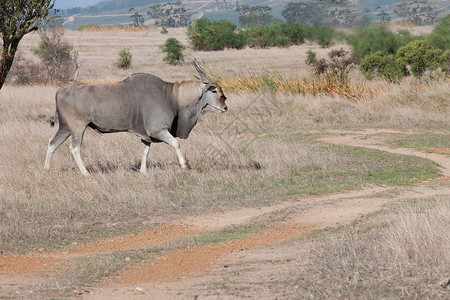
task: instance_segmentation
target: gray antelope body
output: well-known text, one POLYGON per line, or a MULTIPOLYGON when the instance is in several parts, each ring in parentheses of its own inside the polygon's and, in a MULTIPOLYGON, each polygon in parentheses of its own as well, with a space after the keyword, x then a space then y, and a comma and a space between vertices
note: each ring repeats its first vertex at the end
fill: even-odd
POLYGON ((128 132, 135 134, 142 140, 142 160, 140 168, 141 173, 146 173, 146 161, 151 142, 164 142, 172 146, 175 150, 182 168, 186 168, 186 161, 180 150, 179 143, 174 137, 185 139, 195 125, 203 108, 209 106, 223 112, 227 111, 226 99, 220 87, 209 78, 195 60, 195 66, 200 75, 202 81, 189 81, 174 83, 166 82, 151 74, 134 74, 119 83, 103 85, 83 85, 63 87, 56 92, 56 113, 59 123, 59 129, 53 138, 49 141, 45 165, 45 170, 49 169, 52 156, 55 151, 68 137, 72 136, 70 148, 78 166, 84 175, 89 175, 81 159, 80 152, 83 136, 87 127, 91 127, 101 133, 128 132))

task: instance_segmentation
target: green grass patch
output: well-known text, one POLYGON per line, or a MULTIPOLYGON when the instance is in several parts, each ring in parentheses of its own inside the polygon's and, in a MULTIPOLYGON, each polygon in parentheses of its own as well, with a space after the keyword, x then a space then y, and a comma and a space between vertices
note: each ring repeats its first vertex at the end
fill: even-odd
POLYGON ((391 147, 410 148, 425 151, 433 151, 428 148, 450 148, 450 134, 440 133, 424 133, 422 134, 416 134, 396 136, 388 140, 387 142, 391 147))
POLYGON ((363 184, 382 184, 396 186, 409 186, 415 183, 430 179, 439 177, 440 173, 438 172, 434 163, 428 160, 416 157, 388 153, 381 151, 359 147, 337 146, 314 146, 315 152, 320 152, 326 149, 340 159, 333 163, 324 165, 315 164, 296 170, 291 171, 287 179, 281 179, 278 183, 285 186, 287 195, 300 194, 324 194, 343 190, 352 189, 363 184))

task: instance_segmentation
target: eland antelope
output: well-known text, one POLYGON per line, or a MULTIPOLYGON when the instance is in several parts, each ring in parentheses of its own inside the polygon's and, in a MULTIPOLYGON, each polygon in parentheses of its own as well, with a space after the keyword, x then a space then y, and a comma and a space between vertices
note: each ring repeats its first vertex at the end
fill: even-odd
POLYGON ((89 174, 85 167, 81 158, 80 151, 84 133, 88 126, 101 133, 128 132, 135 134, 142 140, 142 151, 140 173, 146 173, 146 162, 151 142, 165 142, 175 149, 181 168, 186 168, 186 161, 180 149, 179 142, 175 137, 186 139, 196 123, 202 110, 208 106, 222 112, 227 112, 226 98, 220 86, 214 83, 194 59, 194 65, 200 76, 201 81, 167 82, 153 75, 140 73, 132 75, 118 83, 99 85, 77 85, 60 88, 55 94, 56 108, 55 117, 59 122, 59 128, 54 137, 49 140, 44 169, 49 170, 52 157, 57 148, 70 136, 72 136, 70 147, 71 151, 80 170, 83 175, 89 174))

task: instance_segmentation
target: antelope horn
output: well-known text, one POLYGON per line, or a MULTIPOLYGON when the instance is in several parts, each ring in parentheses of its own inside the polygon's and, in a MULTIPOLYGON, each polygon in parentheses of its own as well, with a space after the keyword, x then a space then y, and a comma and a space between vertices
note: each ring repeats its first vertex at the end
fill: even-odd
POLYGON ((203 83, 208 84, 213 83, 212 80, 206 73, 199 64, 195 58, 193 61, 195 67, 201 78, 203 82, 203 83))

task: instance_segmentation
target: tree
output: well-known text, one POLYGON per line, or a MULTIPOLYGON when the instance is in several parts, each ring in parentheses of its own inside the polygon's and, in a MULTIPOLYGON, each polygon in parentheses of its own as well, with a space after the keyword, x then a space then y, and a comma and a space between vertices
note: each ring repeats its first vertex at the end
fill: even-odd
POLYGON ((328 14, 324 5, 319 3, 311 2, 289 2, 285 7, 281 14, 287 21, 291 21, 303 24, 314 25, 326 25, 328 21, 328 14))
POLYGON ((129 12, 133 12, 134 10, 134 15, 133 13, 130 17, 132 21, 132 25, 138 27, 143 27, 144 25, 144 17, 133 8, 131 8, 130 7, 129 12))
POLYGON ((189 21, 191 17, 191 14, 189 14, 187 9, 185 9, 181 1, 175 2, 170 2, 163 4, 157 4, 149 6, 147 13, 153 19, 155 19, 155 26, 172 27, 186 27, 189 25, 189 21))
POLYGON ((2 0, 0 3, 0 34, 2 37, 3 44, 0 65, 0 89, 1 89, 12 66, 20 40, 28 33, 37 30, 39 22, 47 18, 51 9, 53 8, 54 0, 2 0))
POLYGON ((377 10, 382 10, 376 14, 378 16, 380 24, 386 24, 391 22, 391 18, 388 13, 383 10, 379 5, 376 9, 377 10))
POLYGON ((328 25, 337 26, 344 26, 349 27, 353 25, 355 21, 356 17, 355 12, 347 7, 336 6, 332 6, 328 8, 328 20, 326 24, 328 25))
POLYGON ((399 17, 406 18, 408 22, 418 25, 430 25, 434 24, 436 20, 437 14, 436 8, 432 7, 433 6, 428 5, 428 0, 416 0, 412 2, 400 3, 396 5, 396 9, 394 11, 399 17))
POLYGON ((239 22, 242 27, 247 27, 259 25, 264 25, 269 24, 273 21, 273 17, 271 14, 272 8, 268 6, 254 6, 244 5, 236 9, 236 11, 239 15, 239 22))
POLYGON ((289 2, 281 13, 284 18, 288 21, 292 21, 304 24, 326 26, 352 26, 356 19, 356 12, 349 6, 349 2, 346 0, 319 0, 312 2, 289 2))

